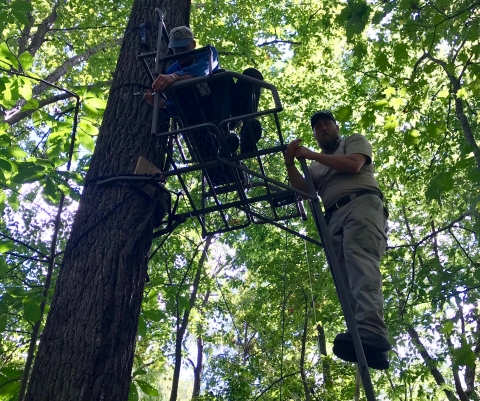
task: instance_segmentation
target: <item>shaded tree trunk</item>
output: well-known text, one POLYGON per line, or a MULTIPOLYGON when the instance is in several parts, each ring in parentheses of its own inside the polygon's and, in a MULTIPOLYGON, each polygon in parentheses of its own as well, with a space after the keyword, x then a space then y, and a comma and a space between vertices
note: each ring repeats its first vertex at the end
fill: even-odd
MULTIPOLYGON (((326 389, 330 389, 333 388, 333 380, 331 375, 330 362, 329 358, 322 358, 323 377, 326 389)), ((320 353, 323 357, 327 356, 325 333, 324 329, 322 325, 318 323, 316 327, 318 336, 318 341, 320 353)))
POLYGON ((197 336, 197 358, 196 365, 194 368, 194 382, 192 394, 192 400, 195 400, 200 394, 201 381, 203 366, 203 358, 204 344, 202 336, 197 336))
MULTIPOLYGON (((26 397, 26 401, 110 401, 128 400, 137 328, 155 217, 164 212, 165 194, 159 191, 154 199, 149 199, 129 184, 119 183, 100 187, 95 184, 100 177, 133 173, 138 157, 143 156, 160 166, 163 160, 162 152, 155 139, 150 136, 151 108, 139 97, 133 97, 133 91, 143 89, 131 87, 133 83, 148 84, 148 80, 136 58, 140 51, 137 26, 145 21, 156 25, 154 9, 158 7, 165 11, 167 27, 185 24, 190 2, 183 0, 174 1, 135 0, 127 28, 95 152, 91 164, 83 193, 59 274, 55 292, 32 373, 26 397)), ((150 42, 155 44, 157 29, 148 29, 150 42)))
POLYGON ((305 357, 307 336, 309 313, 308 308, 309 304, 309 300, 307 294, 304 289, 303 293, 305 301, 305 306, 304 323, 302 337, 301 355, 300 362, 300 370, 302 382, 304 390, 305 401, 310 401, 311 399, 310 394, 310 390, 307 381, 305 370, 305 357))

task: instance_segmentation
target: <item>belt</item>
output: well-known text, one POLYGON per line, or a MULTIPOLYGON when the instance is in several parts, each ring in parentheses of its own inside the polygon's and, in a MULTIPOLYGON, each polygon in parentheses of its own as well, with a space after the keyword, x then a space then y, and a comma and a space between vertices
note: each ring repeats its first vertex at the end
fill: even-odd
POLYGON ((354 192, 354 193, 344 196, 337 201, 336 203, 326 210, 325 215, 330 215, 334 212, 347 204, 351 201, 361 196, 369 194, 373 194, 377 196, 381 199, 383 200, 383 196, 380 191, 370 190, 364 190, 362 191, 354 192))

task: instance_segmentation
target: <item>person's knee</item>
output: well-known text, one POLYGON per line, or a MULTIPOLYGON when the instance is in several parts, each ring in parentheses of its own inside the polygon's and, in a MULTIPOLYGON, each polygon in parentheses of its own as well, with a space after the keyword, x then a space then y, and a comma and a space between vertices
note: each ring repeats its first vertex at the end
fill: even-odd
POLYGON ((257 69, 253 68, 248 68, 244 70, 242 74, 259 80, 263 80, 264 79, 262 74, 257 69))

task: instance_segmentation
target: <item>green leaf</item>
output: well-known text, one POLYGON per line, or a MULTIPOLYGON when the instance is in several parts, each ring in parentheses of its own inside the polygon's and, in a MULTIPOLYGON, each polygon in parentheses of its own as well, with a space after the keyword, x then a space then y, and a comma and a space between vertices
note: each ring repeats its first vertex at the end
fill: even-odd
POLYGON ((77 136, 80 144, 86 149, 92 152, 94 151, 95 144, 91 136, 81 131, 79 131, 77 136))
MULTIPOLYGON (((11 381, 3 384, 0 387, 0 395, 5 396, 11 396, 7 398, 9 400, 16 399, 15 395, 18 396, 18 394, 20 387, 20 380, 14 380, 16 381, 11 381)), ((2 399, 6 399, 3 396, 2 399)))
POLYGON ((7 324, 7 316, 6 314, 2 314, 1 316, 0 314, 0 333, 4 332, 6 328, 7 324))
POLYGON ((8 203, 14 212, 16 212, 19 210, 20 206, 20 201, 18 196, 16 193, 12 192, 12 193, 8 198, 8 203))
POLYGON ((139 369, 134 372, 133 371, 132 377, 135 377, 139 375, 143 375, 147 374, 147 371, 144 369, 139 369))
POLYGON ((138 401, 139 397, 138 395, 138 391, 135 384, 132 382, 130 386, 129 396, 128 397, 128 401, 138 401))
POLYGON ((50 202, 55 203, 57 199, 58 194, 57 187, 53 181, 49 178, 45 180, 45 183, 42 190, 42 193, 50 202))
POLYGON ((13 178, 14 182, 21 183, 25 183, 34 182, 43 177, 43 172, 45 171, 45 167, 37 165, 31 162, 23 162, 18 164, 18 172, 13 178))
POLYGON ((9 160, 5 160, 7 159, 0 158, 0 169, 10 172, 14 170, 14 163, 9 160))
POLYGON ((362 60, 363 58, 367 53, 367 48, 363 42, 360 42, 356 44, 353 50, 353 54, 357 59, 362 60))
POLYGON ((137 333, 137 335, 143 337, 146 335, 147 329, 146 323, 144 317, 141 315, 139 318, 137 333))
POLYGON ((461 347, 454 349, 452 354, 454 362, 457 366, 469 366, 470 368, 474 368, 476 357, 475 353, 471 350, 471 346, 467 343, 465 339, 462 339, 461 343, 462 343, 461 347))
POLYGON ((2 254, 13 249, 14 245, 12 241, 8 240, 0 240, 0 254, 2 254))
POLYGON ((18 159, 21 159, 27 157, 28 155, 25 151, 18 147, 12 147, 7 150, 7 153, 14 157, 18 159))
POLYGON ((136 382, 144 393, 147 395, 154 396, 159 396, 159 392, 152 386, 148 383, 144 381, 138 380, 136 380, 136 382))
POLYGON ((4 258, 2 257, 0 257, 0 277, 2 277, 9 271, 8 266, 4 258))
POLYGON ((377 24, 379 24, 382 20, 384 16, 385 15, 383 11, 377 11, 374 15, 372 19, 372 23, 376 25, 377 24))
POLYGON ((393 87, 390 86, 385 89, 384 89, 382 93, 386 95, 385 96, 389 97, 394 94, 396 93, 396 89, 393 87))
POLYGON ((19 56, 19 60, 24 70, 28 70, 32 67, 33 63, 33 58, 29 52, 27 51, 26 51, 19 56))
POLYGON ((18 68, 18 61, 9 49, 7 45, 4 43, 0 43, 0 60, 2 59, 6 61, 10 64, 15 68, 18 68))
POLYGON ((438 174, 431 179, 428 187, 426 192, 426 196, 427 200, 436 200, 441 204, 441 197, 442 193, 453 189, 454 183, 453 176, 455 171, 450 171, 444 172, 438 174))
POLYGON ((467 174, 467 178, 472 182, 476 183, 480 183, 480 168, 473 168, 469 170, 467 174))
POLYGON ((22 369, 17 369, 9 367, 5 367, 0 370, 0 373, 9 379, 19 379, 22 377, 24 370, 22 369))
POLYGON ((353 111, 351 106, 342 106, 336 110, 335 115, 336 119, 341 122, 344 122, 349 120, 351 116, 353 111))
POLYGON ((99 132, 98 128, 91 124, 87 122, 83 121, 81 121, 78 126, 80 130, 87 134, 91 136, 97 136, 99 132))
POLYGON ((31 3, 23 0, 17 0, 10 4, 12 9, 25 12, 25 13, 34 11, 34 9, 31 3))
POLYGON ((33 323, 36 323, 41 317, 40 305, 32 301, 30 301, 24 303, 24 316, 25 318, 33 323))
POLYGON ((190 307, 190 303, 188 298, 184 296, 179 296, 178 299, 178 305, 181 311, 182 310, 188 310, 190 307))
POLYGON ((452 320, 448 320, 444 322, 443 325, 440 330, 441 330, 442 333, 448 336, 451 334, 454 327, 454 324, 452 320))
POLYGON ((88 98, 83 101, 83 103, 87 105, 96 109, 105 109, 106 107, 107 101, 103 99, 92 97, 94 98, 88 98))
POLYGON ((384 129, 388 132, 393 133, 398 125, 398 122, 395 115, 389 115, 391 116, 387 116, 385 120, 384 129))
POLYGON ((375 60, 375 63, 381 71, 383 71, 387 70, 390 66, 387 55, 382 50, 377 56, 375 60))
POLYGON ((385 99, 383 99, 373 103, 372 106, 375 109, 382 109, 388 105, 389 104, 387 100, 385 99))
POLYGON ((20 24, 27 26, 31 25, 30 24, 30 22, 25 13, 21 11, 16 10, 12 10, 12 13, 20 24))
POLYGON ((152 321, 157 322, 161 320, 161 319, 165 317, 165 313, 159 310, 144 310, 143 313, 145 317, 152 321))
POLYGON ((6 293, 10 295, 15 298, 23 298, 29 295, 29 294, 30 293, 21 287, 6 287, 5 289, 6 293))
POLYGON ((32 82, 31 84, 30 80, 22 80, 22 85, 19 85, 19 89, 18 90, 20 95, 26 100, 31 100, 32 96, 32 82))
POLYGON ((22 111, 39 109, 38 108, 39 106, 39 102, 35 99, 31 99, 27 101, 22 108, 22 111))
POLYGON ((404 139, 404 143, 408 146, 410 147, 418 144, 420 140, 420 134, 418 130, 414 129, 413 129, 406 132, 405 131, 404 139))
POLYGON ((437 95, 438 98, 446 98, 448 97, 450 93, 449 90, 444 90, 440 91, 437 95))

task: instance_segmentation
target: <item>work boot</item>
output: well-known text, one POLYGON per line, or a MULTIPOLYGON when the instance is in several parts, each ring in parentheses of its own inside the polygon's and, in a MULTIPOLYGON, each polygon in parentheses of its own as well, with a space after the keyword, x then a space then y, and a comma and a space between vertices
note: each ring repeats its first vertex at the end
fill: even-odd
MULTIPOLYGON (((373 369, 384 370, 389 368, 389 363, 387 357, 387 353, 391 348, 391 344, 383 337, 367 330, 359 328, 360 337, 368 366, 373 369)), ((350 332, 337 334, 334 342, 333 353, 341 359, 350 362, 358 362, 354 347, 352 338, 350 332)))
POLYGON ((255 151, 257 142, 260 140, 262 133, 262 128, 260 122, 256 119, 252 119, 244 123, 240 132, 240 153, 243 154, 250 153, 255 151))

